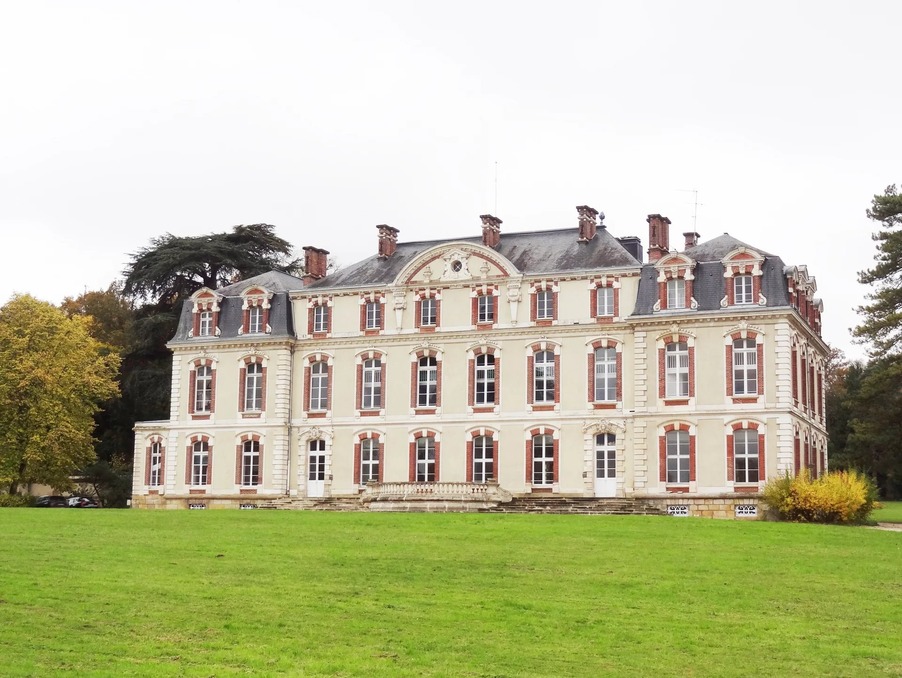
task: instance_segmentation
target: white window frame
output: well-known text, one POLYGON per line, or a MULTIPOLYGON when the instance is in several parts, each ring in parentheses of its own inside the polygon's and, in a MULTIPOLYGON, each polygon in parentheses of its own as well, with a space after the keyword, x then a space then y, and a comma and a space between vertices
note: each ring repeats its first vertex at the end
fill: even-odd
POLYGON ((758 396, 758 376, 757 343, 755 339, 749 338, 744 339, 740 338, 733 341, 733 396, 758 396))
POLYGON ((150 457, 149 462, 150 466, 149 481, 149 486, 156 487, 162 485, 162 467, 163 459, 162 444, 159 441, 150 443, 150 457))
POLYGON ((424 297, 420 303, 420 326, 436 326, 437 324, 438 300, 434 297, 424 297))
POLYGON ((553 485, 554 479, 554 443, 553 436, 549 434, 542 434, 533 436, 532 441, 532 470, 531 477, 533 486, 544 487, 549 487, 553 485))
POLYGON ((536 320, 552 320, 554 316, 554 292, 550 289, 542 289, 536 291, 536 320))
POLYGON ((494 297, 490 294, 477 295, 477 323, 482 324, 495 323, 494 312, 494 297))
POLYGON ((207 365, 201 365, 195 369, 195 377, 194 412, 199 413, 208 413, 212 411, 212 387, 213 371, 211 366, 207 365))
POLYGON ((382 364, 380 358, 371 358, 363 362, 362 367, 362 384, 361 405, 362 409, 381 409, 382 403, 382 364))
POLYGON ((745 275, 737 275, 733 277, 734 293, 734 304, 754 304, 753 289, 753 275, 743 274, 745 275))
POLYGON ((616 435, 612 433, 602 433, 595 436, 595 478, 600 479, 616 479, 616 435))
POLYGON ((617 353, 615 347, 595 348, 594 357, 595 382, 594 387, 594 401, 599 402, 615 402, 617 398, 617 353))
POLYGON ((495 480, 495 463, 494 440, 491 436, 480 435, 473 438, 472 447, 473 460, 472 461, 473 477, 472 481, 475 483, 486 483, 495 480))
POLYGON ((324 333, 328 332, 328 308, 326 304, 318 304, 313 307, 313 333, 324 333))
POLYGON ((201 486, 209 484, 209 444, 205 441, 197 441, 192 444, 191 475, 191 486, 201 486))
POLYGON ((759 466, 760 453, 759 446, 759 432, 754 429, 737 429, 733 433, 734 482, 740 484, 751 484, 758 483, 761 477, 761 470, 759 466), (754 471, 754 477, 751 476, 754 471))
POLYGON ((204 310, 199 312, 198 336, 212 336, 213 332, 213 312, 210 310, 204 310))
POLYGON ((437 407, 438 382, 438 362, 436 358, 432 356, 425 356, 418 359, 417 376, 417 407, 437 407))
POLYGON ((247 487, 260 485, 260 443, 256 440, 247 440, 242 444, 241 467, 241 486, 247 487))
POLYGON ((614 287, 596 287, 596 317, 610 317, 614 316, 614 287))
POLYGON ((366 318, 366 329, 370 330, 375 329, 381 329, 381 303, 378 301, 368 301, 365 308, 366 318))
POLYGON ((328 407, 328 365, 326 361, 320 361, 310 364, 310 390, 309 409, 312 411, 325 411, 328 407))
POLYGON ((436 478, 435 438, 432 436, 421 437, 416 440, 415 477, 415 482, 434 482, 436 478))
POLYGON ((689 397, 689 351, 687 342, 672 342, 665 345, 665 398, 682 398, 689 397))
POLYGON ((246 365, 245 376, 244 411, 261 411, 263 404, 263 367, 261 363, 254 362, 246 365))
POLYGON ((251 305, 248 310, 248 333, 255 334, 264 332, 263 320, 264 310, 261 305, 251 305))
POLYGON ((496 386, 495 355, 484 353, 476 356, 474 363, 474 382, 475 386, 474 401, 474 405, 495 405, 497 396, 496 386))
POLYGON ((553 351, 545 351, 535 351, 533 358, 533 369, 534 373, 533 378, 533 403, 555 403, 555 357, 553 351))
POLYGON ((690 467, 690 439, 689 432, 684 430, 674 430, 665 433, 666 466, 666 483, 671 484, 689 484, 691 472, 690 467))
POLYGON ((326 462, 325 455, 326 447, 324 439, 319 438, 308 441, 308 481, 325 481, 325 472, 326 462), (318 460, 314 464, 314 457, 318 460))
POLYGON ((685 289, 686 281, 682 278, 672 278, 667 281, 666 287, 667 297, 667 309, 679 309, 686 308, 685 289))
POLYGON ((378 482, 379 476, 379 466, 380 462, 379 453, 379 440, 376 438, 366 438, 360 441, 360 484, 365 485, 369 482, 378 482))

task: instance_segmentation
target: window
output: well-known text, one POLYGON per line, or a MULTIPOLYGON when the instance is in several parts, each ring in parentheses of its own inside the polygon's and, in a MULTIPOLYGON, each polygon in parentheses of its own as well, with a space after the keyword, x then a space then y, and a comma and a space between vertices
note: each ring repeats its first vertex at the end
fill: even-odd
POLYGON ((308 481, 325 481, 326 473, 326 456, 325 452, 326 448, 324 439, 318 439, 310 440, 308 444, 308 481))
POLYGON ((595 384, 594 401, 617 401, 617 358, 616 349, 612 347, 607 348, 596 348, 595 353, 595 384))
POLYGON ((476 405, 491 405, 495 404, 495 355, 487 354, 476 355, 475 364, 475 373, 474 377, 475 387, 474 401, 476 405))
POLYGON ((534 355, 534 403, 551 403, 555 402, 555 363, 553 351, 537 351, 534 355))
POLYGON ((595 443, 595 475, 596 479, 616 479, 616 438, 615 434, 610 433, 596 434, 595 443))
POLYGON ((154 442, 150 444, 148 486, 158 486, 162 485, 162 479, 163 457, 162 444, 159 442, 154 442))
POLYGON ((614 309, 614 287, 598 287, 596 290, 596 316, 602 317, 607 316, 612 316, 615 314, 614 309))
POLYGON ((666 345, 665 354, 665 397, 669 398, 682 397, 689 397, 689 354, 687 342, 674 342, 666 345))
POLYGON ((758 394, 757 373, 757 344, 755 339, 747 338, 733 340, 733 396, 754 396, 758 394))
POLYGON ((248 333, 260 333, 264 332, 263 319, 264 314, 262 306, 255 305, 248 308, 248 333))
POLYGON ((473 449, 473 474, 472 481, 476 483, 484 483, 492 481, 495 477, 494 470, 494 442, 492 437, 488 436, 476 436, 473 440, 472 451, 473 449))
POLYGON ((417 381, 417 407, 436 407, 437 403, 438 372, 437 361, 435 357, 423 357, 418 360, 417 381))
POLYGON ((436 459, 435 438, 431 436, 427 436, 416 439, 416 457, 415 476, 414 480, 417 482, 432 482, 436 480, 436 459))
POLYGON ((208 413, 212 411, 212 367, 203 365, 197 367, 195 371, 195 377, 194 412, 201 413, 208 413))
POLYGON ((199 336, 211 336, 213 333, 213 312, 209 310, 199 312, 199 328, 198 332, 199 336))
POLYGON ((325 360, 311 364, 310 369, 310 392, 309 409, 315 411, 328 410, 328 366, 325 360))
POLYGON ((736 483, 757 483, 759 479, 759 435, 757 430, 749 429, 738 429, 733 432, 734 472, 734 479, 736 483))
POLYGON ((364 485, 370 482, 379 482, 379 467, 380 463, 379 444, 379 440, 375 438, 364 438, 360 444, 360 484, 364 485))
POLYGON ((378 301, 371 301, 366 303, 365 310, 365 329, 381 329, 381 303, 378 301))
POLYGON ((733 277, 734 293, 734 304, 750 304, 754 303, 753 292, 753 276, 749 275, 739 275, 733 277))
POLYGON ((244 408, 245 411, 258 411, 262 410, 263 402, 263 368, 262 363, 250 363, 246 366, 244 408))
POLYGON ((256 440, 247 440, 242 444, 241 465, 241 475, 240 484, 243 486, 257 486, 260 482, 260 443, 256 440))
POLYGON ((382 405, 382 361, 376 357, 363 362, 362 371, 362 401, 361 405, 363 409, 379 409, 382 405))
POLYGON ((681 278, 675 278, 667 281, 667 308, 671 309, 680 308, 685 308, 685 280, 681 278))
POLYGON ((312 329, 313 333, 327 333, 329 330, 328 324, 329 317, 328 310, 328 306, 324 304, 319 304, 313 307, 313 316, 312 329))
POLYGON ((420 302, 420 326, 435 326, 437 323, 437 300, 431 296, 427 298, 423 298, 420 302))
POLYGON ((684 484, 690 482, 690 457, 689 432, 682 430, 669 431, 665 434, 666 446, 666 483, 680 483, 684 484))
POLYGON ((549 289, 545 289, 536 291, 536 320, 550 320, 554 318, 553 295, 553 291, 549 289))
POLYGON ((550 435, 535 435, 532 439, 532 484, 535 486, 551 486, 554 481, 554 456, 553 437, 550 435))
POLYGON ((205 441, 198 441, 193 444, 192 448, 190 482, 191 485, 205 485, 209 484, 209 444, 205 441))
POLYGON ((487 324, 494 323, 495 319, 494 304, 494 296, 486 294, 477 296, 477 324, 487 324))

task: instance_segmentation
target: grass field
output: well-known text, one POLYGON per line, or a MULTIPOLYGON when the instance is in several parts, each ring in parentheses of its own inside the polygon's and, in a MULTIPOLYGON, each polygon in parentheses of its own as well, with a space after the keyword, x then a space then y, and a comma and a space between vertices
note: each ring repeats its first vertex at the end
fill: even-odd
POLYGON ((902 676, 902 534, 863 528, 648 517, 390 514, 244 511, 168 512, 1 509, 0 524, 4 541, 0 565, 0 651, 3 676, 551 676, 902 676))
POLYGON ((902 501, 898 501, 892 502, 885 501, 881 502, 882 508, 874 511, 870 517, 871 521, 884 522, 902 523, 902 501))

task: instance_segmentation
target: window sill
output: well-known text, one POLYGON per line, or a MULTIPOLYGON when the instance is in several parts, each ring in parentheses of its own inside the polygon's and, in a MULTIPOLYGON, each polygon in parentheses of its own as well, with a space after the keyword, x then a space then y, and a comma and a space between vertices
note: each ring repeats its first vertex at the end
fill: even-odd
POLYGON ((665 490, 669 493, 687 493, 691 490, 688 485, 667 485, 665 490))
POLYGON ((593 409, 599 410, 606 409, 616 409, 618 405, 617 402, 596 402, 592 404, 593 409))
POLYGON ((199 495, 206 494, 206 489, 201 489, 189 488, 189 494, 194 495, 199 495))
POLYGON ((540 404, 542 405, 533 404, 531 409, 535 412, 538 411, 554 411, 556 407, 556 404, 540 404))
POLYGON ((666 406, 689 405, 689 397, 686 398, 664 398, 664 405, 666 406))

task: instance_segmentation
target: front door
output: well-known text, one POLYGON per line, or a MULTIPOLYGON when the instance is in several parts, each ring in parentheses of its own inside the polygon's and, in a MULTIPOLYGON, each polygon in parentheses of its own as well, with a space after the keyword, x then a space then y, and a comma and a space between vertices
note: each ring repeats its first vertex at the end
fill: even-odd
POLYGON ((325 493, 325 468, 326 464, 325 445, 325 440, 320 439, 309 441, 307 497, 323 497, 325 493))
POLYGON ((599 497, 616 497, 616 449, 615 445, 616 439, 615 435, 610 433, 604 433, 596 436, 595 441, 595 494, 599 497))

